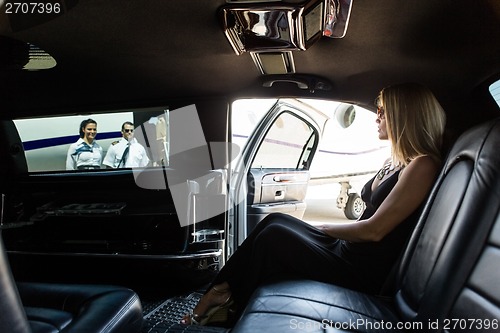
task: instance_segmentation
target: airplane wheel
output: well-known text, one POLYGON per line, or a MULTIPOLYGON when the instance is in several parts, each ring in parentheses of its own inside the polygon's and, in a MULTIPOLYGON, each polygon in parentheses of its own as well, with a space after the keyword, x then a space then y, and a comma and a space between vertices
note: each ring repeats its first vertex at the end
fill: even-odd
POLYGON ((363 201, 360 196, 356 193, 351 193, 349 194, 348 195, 348 200, 345 208, 344 213, 347 218, 351 220, 355 220, 359 218, 362 214, 365 208, 365 205, 363 201))

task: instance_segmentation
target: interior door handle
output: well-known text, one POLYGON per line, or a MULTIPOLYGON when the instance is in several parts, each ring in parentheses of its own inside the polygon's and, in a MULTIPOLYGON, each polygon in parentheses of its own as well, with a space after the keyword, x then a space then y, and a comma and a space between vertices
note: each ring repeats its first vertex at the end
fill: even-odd
POLYGON ((299 89, 304 90, 308 90, 313 93, 316 90, 328 91, 332 89, 332 84, 325 80, 324 78, 307 75, 307 76, 294 75, 286 74, 283 75, 279 74, 269 74, 263 77, 262 86, 267 88, 271 88, 276 83, 292 83, 296 84, 299 89))
POLYGON ((286 176, 278 175, 273 177, 273 181, 278 182, 289 182, 294 181, 296 180, 295 176, 286 176))
POLYGON ((263 87, 268 87, 268 88, 272 87, 274 83, 280 82, 295 83, 298 87, 299 88, 303 90, 309 89, 309 83, 305 80, 293 78, 280 78, 278 79, 270 80, 263 83, 263 87))

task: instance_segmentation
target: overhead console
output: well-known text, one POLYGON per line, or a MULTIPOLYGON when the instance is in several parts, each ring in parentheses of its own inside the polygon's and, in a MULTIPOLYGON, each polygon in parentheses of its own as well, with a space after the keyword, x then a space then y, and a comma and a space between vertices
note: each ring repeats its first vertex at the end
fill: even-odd
POLYGON ((352 0, 312 0, 299 2, 295 1, 275 1, 271 2, 257 1, 243 1, 233 0, 221 9, 224 33, 237 55, 247 52, 264 52, 283 51, 306 50, 316 41, 323 36, 334 38, 343 38, 346 31, 351 8, 352 0))

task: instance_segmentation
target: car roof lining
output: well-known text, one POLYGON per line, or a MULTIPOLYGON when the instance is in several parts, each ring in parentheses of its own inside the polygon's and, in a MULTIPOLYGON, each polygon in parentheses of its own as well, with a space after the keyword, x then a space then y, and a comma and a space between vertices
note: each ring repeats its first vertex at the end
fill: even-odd
MULTIPOLYGON (((50 70, 34 72, 10 71, 3 83, 0 98, 10 112, 26 114, 44 109, 64 109, 68 107, 93 106, 102 104, 157 103, 167 100, 197 98, 212 96, 238 96, 250 88, 253 93, 263 95, 281 95, 280 88, 260 89, 260 75, 249 54, 236 55, 223 34, 217 13, 225 1, 190 0, 189 7, 184 0, 154 1, 89 0, 76 2, 65 14, 33 27, 14 32, 8 27, 1 26, 0 34, 37 45, 56 59, 58 65, 50 70)), ((353 9, 346 37, 341 39, 322 38, 306 51, 293 51, 297 73, 324 74, 334 87, 324 97, 345 101, 353 101, 369 107, 379 90, 386 85, 408 80, 416 81, 429 85, 438 96, 455 90, 457 96, 470 93, 472 89, 499 69, 499 46, 491 41, 500 39, 499 6, 493 1, 422 1, 383 0, 376 3, 353 1, 353 9), (481 61, 475 60, 475 54, 482 54, 481 61), (443 73, 436 77, 435 72, 443 73)), ((304 97, 319 96, 286 86, 285 94, 304 97)))

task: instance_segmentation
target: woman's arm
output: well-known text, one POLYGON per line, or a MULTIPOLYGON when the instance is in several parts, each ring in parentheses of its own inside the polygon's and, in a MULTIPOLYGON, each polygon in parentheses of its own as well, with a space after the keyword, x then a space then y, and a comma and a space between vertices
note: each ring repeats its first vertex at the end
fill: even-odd
POLYGON ((399 176, 399 180, 375 213, 368 219, 354 222, 323 224, 316 227, 334 238, 343 239, 354 242, 379 241, 416 210, 426 198, 434 183, 440 167, 433 159, 427 156, 420 156, 411 162, 406 168, 402 170, 399 176))

